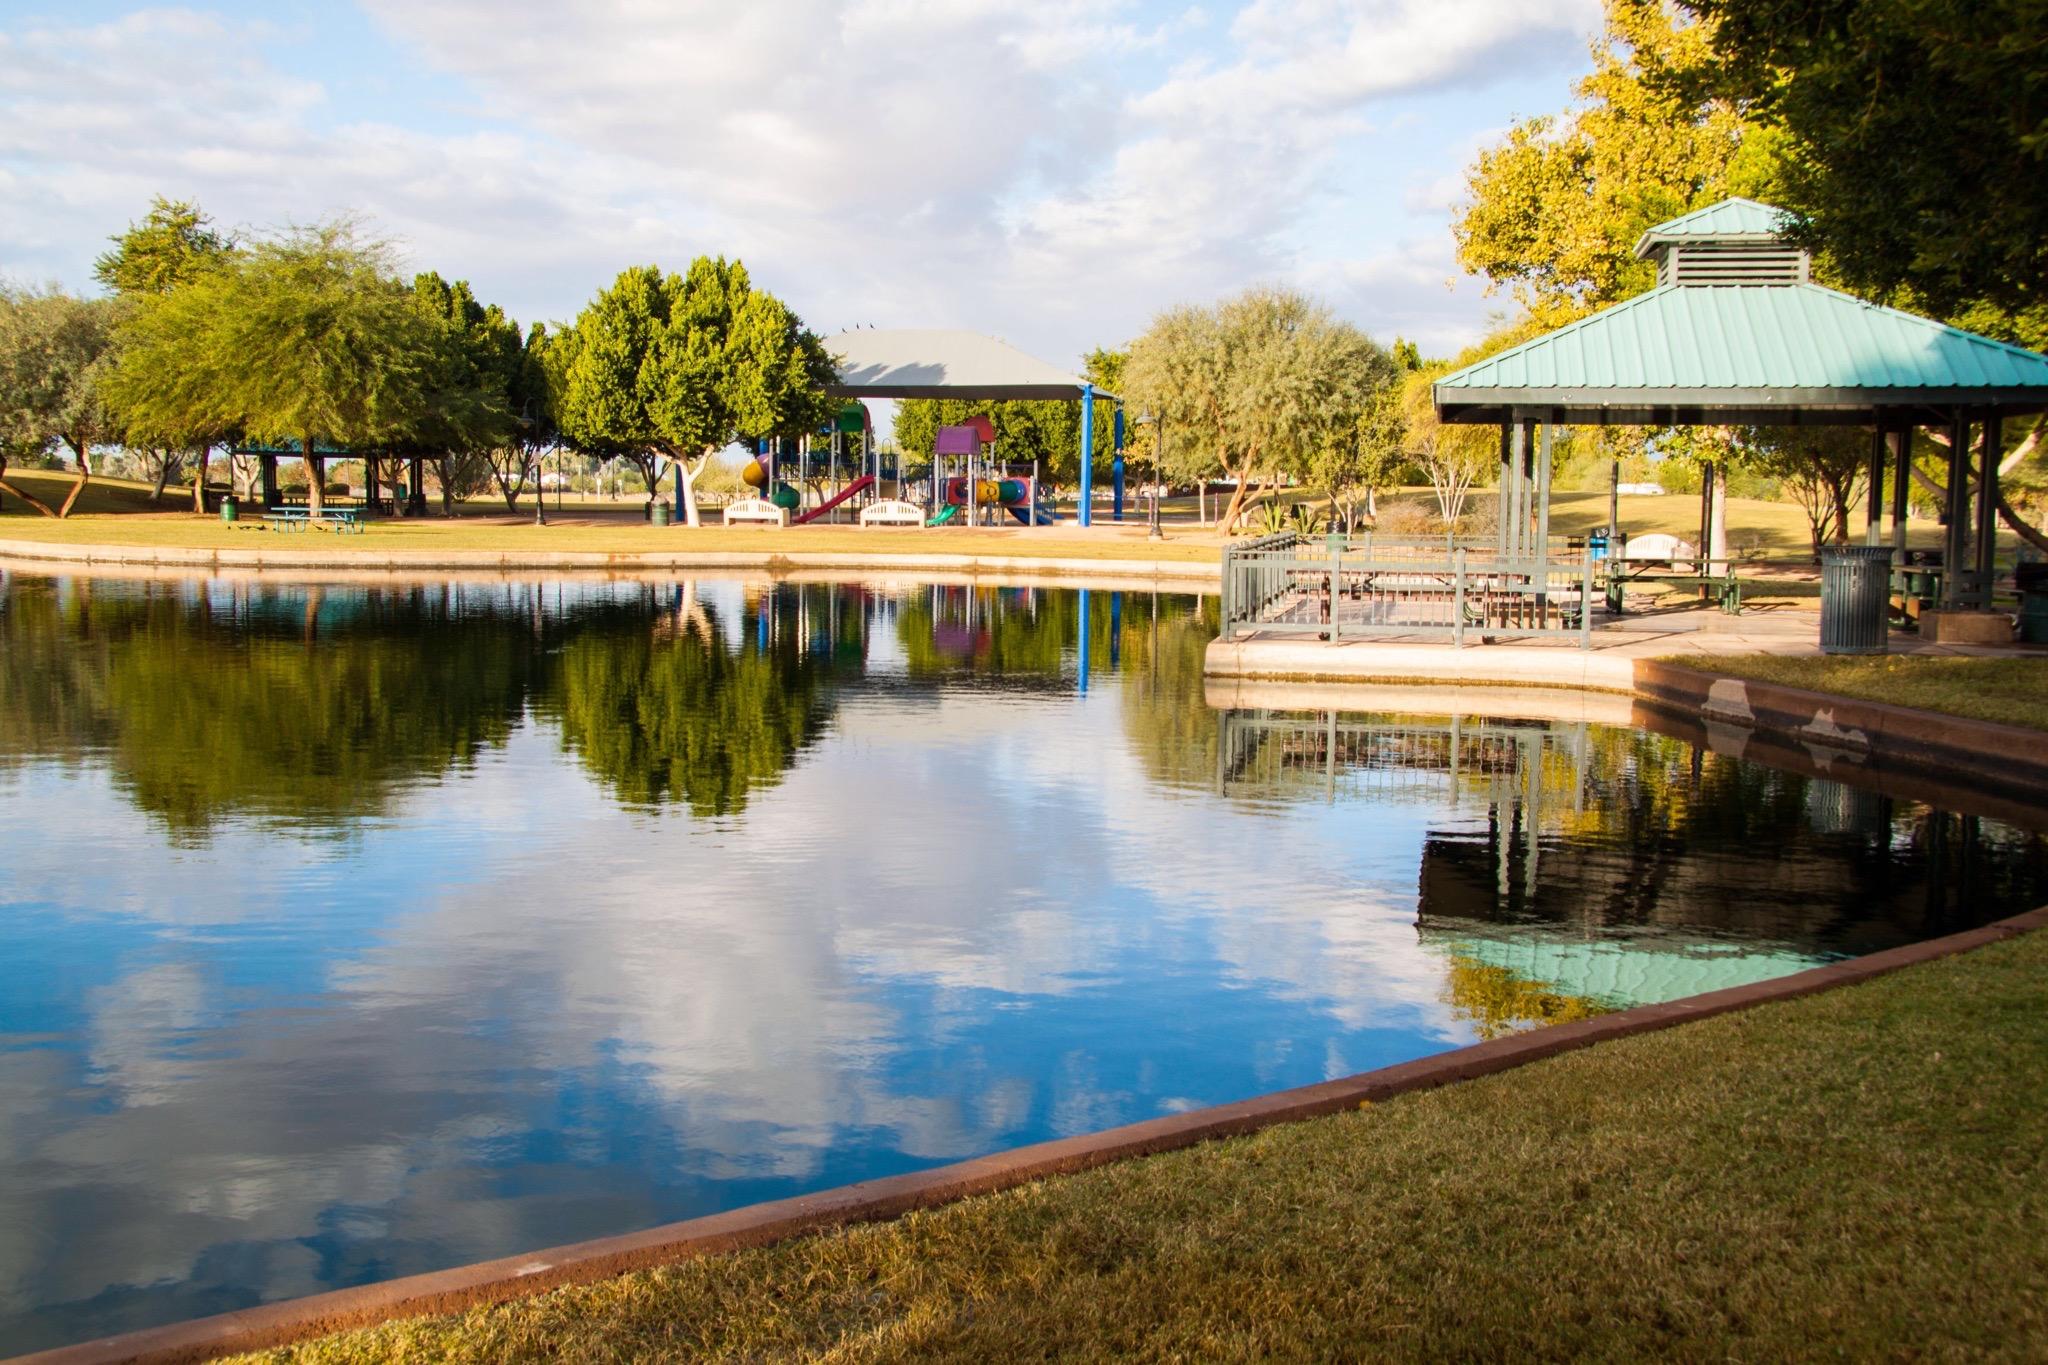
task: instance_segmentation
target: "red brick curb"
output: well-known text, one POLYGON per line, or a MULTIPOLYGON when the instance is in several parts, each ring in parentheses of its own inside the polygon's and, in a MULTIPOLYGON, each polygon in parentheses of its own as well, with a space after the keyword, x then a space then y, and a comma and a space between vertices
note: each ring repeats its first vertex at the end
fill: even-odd
POLYGON ((1949 779, 1965 777, 2012 792, 2048 793, 2048 731, 1951 716, 1929 711, 1722 675, 1654 660, 1640 660, 1635 665, 1635 690, 1642 698, 1695 713, 1700 719, 1769 731, 1817 749, 1869 755, 1889 766, 1910 768, 1949 779))
POLYGON ((1043 1143, 920 1172, 763 1204, 628 1234, 277 1303, 19 1357, 16 1365, 104 1365, 111 1362, 188 1362, 276 1346, 398 1318, 453 1312, 699 1256, 768 1244, 857 1222, 874 1221, 1136 1156, 1165 1152, 1507 1070, 1597 1043, 1864 981, 1902 968, 1971 950, 2048 925, 2048 906, 1983 927, 1762 982, 1517 1034, 1358 1075, 1067 1139, 1043 1143))

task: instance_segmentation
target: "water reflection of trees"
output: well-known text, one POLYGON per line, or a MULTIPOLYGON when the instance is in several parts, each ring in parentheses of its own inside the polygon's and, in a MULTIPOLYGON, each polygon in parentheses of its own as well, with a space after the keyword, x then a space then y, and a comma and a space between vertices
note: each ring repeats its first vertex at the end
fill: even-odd
POLYGON ((962 682, 1058 693, 1109 675, 1123 676, 1122 710, 1136 749, 1162 780, 1206 781, 1215 721, 1200 699, 1201 654, 1214 629, 1212 603, 1148 594, 953 587, 874 592, 855 585, 690 583, 309 586, 12 577, 0 592, 0 763, 27 758, 106 762, 134 803, 187 839, 236 814, 333 826, 384 810, 396 791, 462 766, 503 743, 527 714, 547 723, 578 762, 628 805, 678 804, 699 815, 732 814, 772 783, 826 730, 847 684, 865 676, 871 644, 885 637, 902 653, 911 688, 962 682))
POLYGON ((178 836, 197 836, 227 812, 319 821, 375 813, 397 786, 461 763, 504 740, 519 716, 534 658, 531 642, 507 631, 504 622, 461 610, 441 591, 372 595, 253 587, 228 594, 196 593, 169 585, 25 580, 10 586, 0 627, 0 711, 10 716, 0 752, 77 758, 104 752, 117 780, 139 807, 157 816, 178 836))
POLYGON ((2048 895, 2048 842, 2041 836, 1867 790, 1729 758, 1662 734, 1562 722, 1232 712, 1224 715, 1213 783, 1225 794, 1354 797, 1449 808, 1425 834, 1418 919, 1425 934, 1548 929, 1583 935, 1657 934, 1695 941, 1777 941, 1804 952, 1865 952, 2023 908, 2048 895))
POLYGON ((647 602, 622 602, 579 613, 561 625, 564 637, 551 657, 537 711, 557 722, 563 745, 623 801, 637 805, 681 804, 699 816, 725 815, 741 810, 754 792, 774 783, 821 732, 832 711, 834 684, 861 671, 857 613, 850 612, 843 630, 833 618, 834 600, 801 589, 760 598, 730 633, 717 605, 692 600, 663 611, 655 589, 647 602), (822 635, 809 628, 816 604, 818 621, 832 621, 822 635), (779 621, 777 605, 792 608, 779 621))

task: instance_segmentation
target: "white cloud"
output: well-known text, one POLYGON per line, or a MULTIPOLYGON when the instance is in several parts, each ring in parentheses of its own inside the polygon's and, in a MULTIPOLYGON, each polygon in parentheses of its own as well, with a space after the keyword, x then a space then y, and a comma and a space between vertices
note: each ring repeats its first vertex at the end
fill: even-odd
MULTIPOLYGON (((1057 363, 1136 332, 1160 308, 1264 280, 1343 281, 1342 309, 1373 332, 1467 339, 1484 315, 1475 291, 1426 287, 1405 266, 1441 237, 1457 164, 1424 177, 1401 163, 1421 140, 1407 102, 1579 58, 1580 36, 1598 22, 1594 0, 1260 0, 1214 14, 1121 0, 758 0, 750 5, 363 0, 405 70, 437 73, 431 107, 388 89, 388 75, 309 61, 317 80, 293 70, 290 32, 201 11, 146 11, 99 24, 46 23, 0 34, 0 272, 84 281, 91 254, 157 192, 197 198, 226 223, 268 225, 353 208, 374 216, 423 267, 463 276, 524 319, 570 315, 621 267, 651 259, 674 268, 701 251, 737 254, 816 325, 966 326, 1005 336, 1057 363)), ((1507 112, 1479 105, 1466 126, 1430 130, 1448 160, 1507 112)))

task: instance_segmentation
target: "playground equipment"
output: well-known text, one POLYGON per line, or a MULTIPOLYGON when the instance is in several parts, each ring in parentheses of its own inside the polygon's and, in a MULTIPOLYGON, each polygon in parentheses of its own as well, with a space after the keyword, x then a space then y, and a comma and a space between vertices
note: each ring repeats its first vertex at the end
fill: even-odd
POLYGON ((789 438, 763 439, 754 458, 742 472, 743 482, 763 495, 737 503, 727 511, 726 520, 771 520, 763 508, 779 509, 783 514, 782 524, 800 525, 831 517, 845 504, 879 492, 881 459, 874 443, 871 418, 865 405, 856 401, 846 403, 824 428, 793 441, 789 438), (846 436, 862 436, 859 473, 842 483, 842 462, 847 453, 846 436), (806 509, 806 491, 813 483, 814 463, 830 493, 821 489, 817 501, 806 509), (824 452, 814 452, 814 434, 830 437, 824 452), (782 479, 793 460, 797 481, 793 484, 782 479))
POLYGON ((1034 461, 1027 476, 1021 465, 1011 470, 984 453, 984 447, 993 452, 994 434, 993 421, 983 414, 958 425, 940 427, 935 438, 928 526, 951 524, 964 518, 967 525, 977 525, 1006 513, 1024 525, 1053 525, 1057 520, 1041 503, 1038 462, 1034 461))

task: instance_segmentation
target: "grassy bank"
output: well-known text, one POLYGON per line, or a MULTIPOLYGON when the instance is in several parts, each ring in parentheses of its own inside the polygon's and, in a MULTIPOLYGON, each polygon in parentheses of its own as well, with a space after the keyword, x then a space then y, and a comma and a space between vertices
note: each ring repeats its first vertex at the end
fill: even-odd
MULTIPOLYGON (((533 549, 637 553, 702 547, 751 550, 934 552, 1206 560, 1217 557, 1223 540, 1194 521, 1195 499, 1170 499, 1165 509, 1167 540, 1149 543, 1134 528, 1147 509, 1136 500, 1123 533, 1111 532, 1101 511, 1096 532, 1015 528, 860 531, 850 526, 792 528, 786 531, 757 528, 654 529, 640 520, 638 499, 621 504, 571 502, 544 528, 532 527, 530 505, 509 516, 496 498, 471 501, 456 520, 377 521, 364 536, 321 543, 323 547, 382 552, 439 549, 517 553, 533 549)), ((171 488, 162 502, 152 501, 146 484, 98 478, 89 485, 73 518, 60 522, 45 518, 11 496, 0 509, 0 538, 60 543, 189 548, 269 547, 265 532, 227 528, 189 511, 189 489, 171 488)), ((1795 507, 1739 498, 1729 503, 1732 542, 1797 562, 1806 543, 1803 520, 1795 507)), ((1697 499, 1672 495, 1624 498, 1622 521, 1634 534, 1665 530, 1689 539, 1697 534, 1697 499)), ((1578 533, 1607 520, 1605 495, 1561 492, 1555 498, 1553 528, 1560 534, 1578 533)), ((13 469, 9 480, 54 505, 70 490, 69 474, 13 469)), ((1389 494, 1387 505, 1407 505, 1423 520, 1435 501, 1426 489, 1389 494)))
POLYGON ((1795 657, 1759 655, 1674 655, 1668 662, 1744 678, 2006 724, 2048 730, 2048 657, 1998 657, 1925 655, 1795 657))
POLYGON ((646 1273, 457 1317, 418 1320, 328 1339, 268 1358, 322 1362, 390 1360, 887 1359, 1374 1357, 1708 1358, 2024 1356, 2048 1336, 2048 1105, 2048 1024, 2039 1007, 2048 936, 2039 934, 1851 988, 1628 1040, 1368 1110, 1040 1184, 901 1220, 646 1273))

